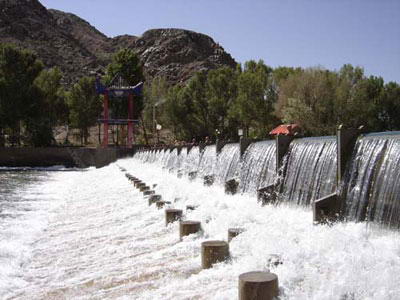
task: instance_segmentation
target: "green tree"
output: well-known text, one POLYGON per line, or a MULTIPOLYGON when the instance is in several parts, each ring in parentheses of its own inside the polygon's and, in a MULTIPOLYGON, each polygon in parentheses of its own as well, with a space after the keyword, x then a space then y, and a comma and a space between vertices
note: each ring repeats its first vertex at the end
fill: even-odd
POLYGON ((144 108, 143 112, 144 118, 144 122, 146 126, 149 130, 155 134, 156 127, 155 120, 160 124, 164 123, 165 117, 163 113, 163 104, 166 102, 168 90, 169 87, 167 81, 162 77, 155 77, 150 83, 145 85, 144 92, 144 108))
POLYGON ((383 97, 381 99, 380 105, 379 118, 381 125, 382 130, 400 130, 400 84, 393 82, 388 82, 384 87, 383 97))
POLYGON ((89 134, 88 128, 95 125, 101 111, 102 105, 100 98, 97 94, 95 90, 95 78, 84 77, 76 84, 72 87, 71 91, 67 94, 68 104, 70 112, 70 118, 71 126, 80 130, 81 139, 83 144, 87 144, 87 141, 89 134))
POLYGON ((18 145, 20 141, 21 125, 28 120, 31 122, 35 120, 39 121, 41 115, 37 113, 41 102, 40 94, 34 84, 35 78, 39 75, 43 68, 43 64, 37 59, 36 55, 29 51, 19 49, 14 46, 0 43, 0 132, 7 128, 9 129, 11 134, 15 137, 15 141, 18 145))
POLYGON ((52 127, 59 125, 66 124, 68 121, 68 107, 66 101, 66 97, 65 90, 62 84, 62 79, 63 75, 59 68, 55 67, 48 70, 43 70, 35 80, 35 84, 39 89, 42 95, 43 102, 42 103, 42 113, 44 113, 49 120, 52 127))
POLYGON ((231 117, 239 121, 241 125, 245 130, 246 135, 254 137, 264 137, 272 127, 276 125, 277 120, 274 114, 274 106, 277 99, 277 92, 272 73, 272 69, 266 65, 261 59, 259 62, 251 61, 246 62, 243 70, 238 77, 237 82, 237 87, 238 91, 235 101, 231 107, 229 113, 231 117))
POLYGON ((236 135, 236 121, 229 117, 229 109, 233 104, 237 96, 237 83, 238 73, 230 67, 223 67, 215 70, 211 70, 208 74, 207 79, 206 92, 207 108, 209 116, 209 122, 207 119, 205 124, 210 124, 212 129, 218 129, 222 139, 226 139, 235 135, 236 135))

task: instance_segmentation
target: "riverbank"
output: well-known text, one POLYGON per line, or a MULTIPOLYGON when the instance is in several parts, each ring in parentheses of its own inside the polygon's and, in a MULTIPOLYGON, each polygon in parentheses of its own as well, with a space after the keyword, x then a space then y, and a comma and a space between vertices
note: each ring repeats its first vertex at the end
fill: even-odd
POLYGON ((82 168, 94 166, 94 167, 99 168, 103 167, 117 160, 117 159, 129 156, 133 156, 137 148, 127 149, 129 148, 94 148, 72 147, 52 147, 40 148, 24 147, 18 148, 4 147, 0 147, 0 166, 5 167, 44 167, 60 165, 67 167, 77 167, 82 168))

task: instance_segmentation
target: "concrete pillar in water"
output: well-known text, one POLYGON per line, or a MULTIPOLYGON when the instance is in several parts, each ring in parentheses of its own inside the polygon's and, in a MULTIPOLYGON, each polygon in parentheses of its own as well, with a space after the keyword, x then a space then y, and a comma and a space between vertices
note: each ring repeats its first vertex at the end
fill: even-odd
POLYGON ((145 190, 143 193, 144 196, 149 196, 155 194, 155 191, 153 190, 145 190))
POLYGON ((166 204, 167 205, 172 203, 169 201, 157 201, 155 202, 158 209, 159 209, 163 208, 166 204))
POLYGON ((166 226, 170 223, 172 223, 178 220, 181 220, 183 212, 181 211, 183 210, 175 209, 167 209, 165 210, 166 226))
POLYGON ((193 172, 189 172, 188 175, 190 181, 194 181, 192 180, 196 179, 197 175, 197 171, 191 171, 193 172))
POLYGON ((352 129, 346 129, 339 125, 337 132, 337 180, 338 184, 342 182, 347 163, 351 157, 357 139, 361 132, 362 128, 358 129, 350 128, 352 129))
POLYGON ((200 153, 205 149, 206 145, 205 143, 199 143, 199 147, 198 145, 200 153))
POLYGON ((209 186, 213 185, 215 178, 215 176, 213 175, 206 175, 205 177, 204 175, 203 182, 204 186, 209 186))
POLYGON ((226 143, 227 142, 217 139, 216 142, 216 153, 219 154, 226 143))
POLYGON ((246 138, 242 136, 240 139, 239 143, 240 151, 240 157, 242 157, 248 147, 251 143, 252 142, 251 139, 246 138))
POLYGON ((243 228, 229 228, 228 231, 228 244, 233 238, 237 237, 240 234, 244 232, 246 230, 243 228))
POLYGON ((199 232, 201 229, 201 222, 195 221, 181 221, 180 224, 180 240, 182 240, 183 236, 185 236, 199 232))
MULTIPOLYGON (((354 128, 346 129, 339 125, 337 132, 337 187, 341 186, 344 177, 346 165, 351 158, 357 138, 361 133, 362 127, 355 129, 354 128)), ((329 221, 333 221, 339 218, 345 202, 345 194, 340 195, 338 191, 332 194, 316 200, 312 203, 313 209, 313 220, 315 224, 324 223, 329 221)))
POLYGON ((205 269, 211 268, 213 264, 227 260, 229 257, 229 245, 227 242, 223 241, 206 241, 201 244, 201 254, 202 268, 205 269))
POLYGON ((197 206, 191 205, 187 205, 186 208, 187 212, 189 210, 194 210, 198 207, 197 206))
POLYGON ((139 188, 141 192, 147 191, 150 190, 150 187, 148 186, 143 185, 145 186, 140 186, 139 188))
POLYGON ((186 145, 186 152, 187 150, 186 154, 190 154, 189 153, 193 146, 192 145, 188 145, 187 147, 186 145))
POLYGON ((162 197, 161 195, 157 194, 152 194, 154 195, 150 195, 150 197, 148 199, 149 206, 153 205, 151 204, 158 202, 156 201, 161 201, 162 197))
POLYGON ((279 293, 278 278, 276 274, 267 272, 261 272, 257 271, 253 272, 244 273, 239 276, 239 300, 273 300, 279 293))
POLYGON ((276 189, 277 191, 277 188, 275 184, 271 184, 267 186, 259 189, 257 191, 257 197, 258 201, 262 203, 262 205, 263 205, 276 202, 278 195, 276 189))
POLYGON ((289 146, 291 142, 294 138, 293 136, 277 135, 276 138, 276 174, 278 174, 282 166, 283 160, 284 155, 286 154, 289 148, 289 146))
POLYGON ((231 179, 225 182, 225 193, 233 195, 237 193, 238 188, 239 184, 239 181, 235 179, 231 179))
POLYGON ((137 184, 136 183, 136 188, 140 189, 142 187, 146 186, 146 183, 142 182, 141 182, 137 184))

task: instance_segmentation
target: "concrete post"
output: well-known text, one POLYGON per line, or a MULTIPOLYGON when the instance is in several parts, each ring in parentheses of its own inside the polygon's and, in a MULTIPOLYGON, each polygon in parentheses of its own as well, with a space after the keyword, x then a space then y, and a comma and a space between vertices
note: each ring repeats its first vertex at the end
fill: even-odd
POLYGON ((144 197, 145 196, 149 196, 155 194, 155 191, 153 190, 147 190, 143 192, 144 197))
POLYGON ((231 240, 236 237, 240 234, 244 232, 246 230, 242 228, 229 228, 228 231, 228 242, 229 244, 231 240))
POLYGON ((276 138, 276 174, 278 174, 282 166, 283 160, 284 155, 286 154, 289 148, 289 146, 291 142, 294 138, 293 136, 277 135, 276 138))
POLYGON ((351 157, 357 139, 360 134, 360 130, 356 129, 345 129, 339 126, 337 133, 337 178, 338 186, 342 181, 344 176, 345 170, 347 163, 351 157))
POLYGON ((239 184, 239 181, 235 179, 231 179, 225 182, 225 193, 233 195, 237 193, 238 188, 239 184))
POLYGON ((170 223, 172 223, 178 220, 181 220, 182 216, 182 210, 176 209, 166 209, 165 212, 166 222, 166 226, 170 223))
POLYGON ((172 203, 169 201, 156 201, 155 204, 156 202, 156 207, 159 209, 164 208, 165 205, 168 205, 172 203))
POLYGON ((240 149, 240 157, 242 157, 245 152, 245 151, 251 143, 251 139, 248 139, 242 136, 243 137, 240 137, 239 145, 240 149))
POLYGON ((139 190, 147 185, 145 184, 147 183, 141 182, 136 185, 136 186, 139 190))
POLYGON ((196 179, 197 175, 197 171, 191 171, 193 172, 189 172, 188 175, 190 181, 192 181, 196 179))
POLYGON ((140 192, 144 192, 150 190, 150 187, 148 186, 140 186, 139 190, 140 188, 140 192))
MULTIPOLYGON (((361 132, 362 127, 358 129, 350 128, 351 129, 346 129, 339 125, 337 132, 337 187, 339 188, 342 184, 347 164, 351 157, 357 139, 361 132)), ((344 192, 341 195, 338 189, 335 193, 314 201, 313 204, 313 220, 314 224, 325 223, 325 222, 337 220, 340 216, 342 210, 346 201, 344 192)))
POLYGON ((199 232, 201 229, 201 223, 197 221, 181 221, 180 224, 180 241, 185 236, 199 232))
POLYGON ((262 203, 262 205, 273 203, 275 203, 277 200, 278 195, 276 190, 276 186, 275 184, 271 184, 267 186, 257 190, 257 197, 258 201, 262 203))
POLYGON ((150 196, 148 200, 149 204, 150 207, 153 203, 159 202, 157 201, 161 201, 162 197, 163 196, 156 194, 154 194, 150 196))
POLYGON ((206 144, 204 143, 199 143, 199 147, 200 153, 203 152, 204 148, 205 150, 206 144))
POLYGON ((213 185, 213 184, 215 180, 215 176, 213 175, 207 175, 203 177, 203 185, 205 186, 209 186, 213 185))
POLYGON ((211 268, 213 264, 220 262, 222 262, 229 258, 229 245, 227 242, 223 241, 206 241, 201 244, 201 252, 202 268, 205 269, 211 268))
POLYGON ((189 146, 186 146, 187 153, 188 155, 193 146, 192 145, 188 145, 189 146))
POLYGON ((216 153, 219 154, 226 143, 227 142, 217 139, 216 142, 216 153))
POLYGON ((191 205, 187 205, 186 208, 187 212, 189 210, 194 210, 198 207, 197 206, 191 205))
POLYGON ((239 300, 273 300, 279 294, 279 290, 278 279, 277 275, 272 273, 266 272, 247 272, 249 273, 244 273, 239 276, 239 300))

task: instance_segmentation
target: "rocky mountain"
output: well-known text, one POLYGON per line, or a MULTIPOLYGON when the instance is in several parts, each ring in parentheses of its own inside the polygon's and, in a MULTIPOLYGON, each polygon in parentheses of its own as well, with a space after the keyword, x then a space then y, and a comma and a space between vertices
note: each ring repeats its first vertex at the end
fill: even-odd
POLYGON ((56 10, 48 10, 37 0, 0 0, 0 42, 8 42, 35 51, 39 57, 48 67, 59 66, 66 75, 66 82, 73 82, 93 70, 104 68, 110 61, 112 54, 120 48, 132 48, 139 54, 144 67, 147 78, 151 79, 156 76, 164 76, 172 83, 185 81, 193 75, 196 71, 213 69, 222 66, 229 66, 233 67, 237 64, 227 52, 209 36, 191 31, 180 29, 154 29, 147 31, 140 37, 125 35, 109 38, 84 20, 73 14, 63 12, 56 10))

